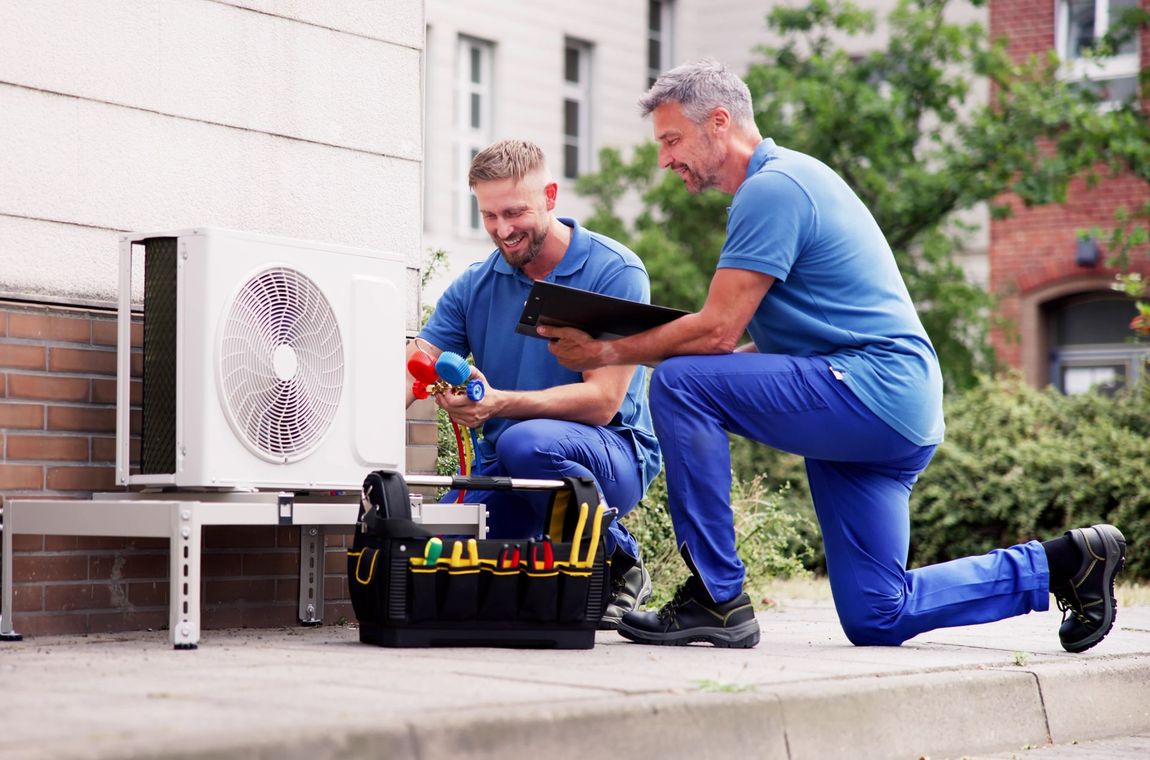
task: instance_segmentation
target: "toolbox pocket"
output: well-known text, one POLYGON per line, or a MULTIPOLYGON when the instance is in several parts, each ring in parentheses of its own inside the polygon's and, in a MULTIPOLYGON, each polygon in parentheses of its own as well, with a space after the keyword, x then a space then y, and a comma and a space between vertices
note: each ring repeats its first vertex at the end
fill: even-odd
POLYGON ((479 581, 481 601, 478 614, 480 619, 489 620, 510 620, 515 618, 518 604, 518 588, 520 580, 519 569, 502 570, 484 567, 481 571, 479 581))
POLYGON ((538 572, 525 572, 521 574, 522 584, 521 600, 519 608, 519 619, 535 622, 552 622, 556 620, 558 594, 559 574, 557 570, 545 570, 538 572))
POLYGON ((580 622, 586 618, 587 601, 592 575, 592 569, 564 569, 560 575, 560 597, 558 612, 558 621, 563 622, 580 622))
POLYGON ((437 615, 438 605, 437 579, 440 574, 435 567, 429 567, 411 566, 408 572, 410 581, 408 585, 409 591, 409 601, 410 621, 415 622, 432 619, 437 615))
POLYGON ((442 604, 439 611, 439 618, 443 620, 474 620, 477 615, 478 592, 480 569, 476 567, 452 568, 445 575, 445 586, 442 604))
POLYGON ((375 622, 382 621, 382 605, 380 597, 381 584, 375 573, 383 571, 377 567, 381 562, 380 552, 377 548, 365 547, 359 550, 349 550, 347 554, 349 586, 349 593, 357 619, 375 622))

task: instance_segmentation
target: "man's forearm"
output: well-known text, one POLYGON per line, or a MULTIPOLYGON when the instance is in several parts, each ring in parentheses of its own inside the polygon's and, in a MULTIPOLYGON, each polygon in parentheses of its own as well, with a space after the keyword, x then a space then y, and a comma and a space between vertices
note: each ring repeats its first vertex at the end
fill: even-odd
POLYGON ((685 315, 674 321, 641 333, 611 341, 603 341, 602 357, 606 365, 627 364, 652 364, 672 356, 687 355, 723 354, 733 352, 737 343, 729 338, 728 331, 720 325, 711 326, 700 313, 685 315))
POLYGON ((576 383, 532 391, 497 391, 498 400, 496 410, 492 416, 514 419, 531 419, 542 418, 561 419, 596 426, 606 425, 617 414, 620 404, 616 398, 587 383, 576 383))

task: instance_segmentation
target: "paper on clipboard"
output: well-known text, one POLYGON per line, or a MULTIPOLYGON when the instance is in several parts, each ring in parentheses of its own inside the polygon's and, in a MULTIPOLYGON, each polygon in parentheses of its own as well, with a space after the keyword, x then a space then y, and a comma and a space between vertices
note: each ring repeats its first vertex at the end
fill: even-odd
POLYGON ((577 328, 598 339, 613 339, 641 332, 674 320, 689 313, 683 310, 637 302, 544 281, 535 281, 525 304, 516 329, 518 333, 532 337, 543 338, 535 329, 538 325, 577 328))

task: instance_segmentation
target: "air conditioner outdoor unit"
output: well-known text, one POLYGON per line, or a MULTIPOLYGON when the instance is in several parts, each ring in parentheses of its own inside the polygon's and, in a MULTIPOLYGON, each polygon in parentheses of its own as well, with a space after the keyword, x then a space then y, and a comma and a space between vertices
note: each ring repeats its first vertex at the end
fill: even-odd
POLYGON ((121 236, 117 402, 117 477, 120 484, 205 489, 358 489, 369 469, 404 467, 405 425, 403 380, 406 264, 399 256, 377 251, 210 228, 121 236), (143 293, 143 355, 138 427, 133 431, 131 326, 133 299, 143 293), (139 432, 139 448, 133 445, 131 433, 139 432))

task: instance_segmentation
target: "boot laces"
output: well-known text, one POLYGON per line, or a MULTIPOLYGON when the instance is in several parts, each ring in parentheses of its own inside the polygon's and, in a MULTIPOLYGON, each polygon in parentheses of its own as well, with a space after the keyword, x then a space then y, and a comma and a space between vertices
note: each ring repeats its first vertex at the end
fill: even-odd
POLYGON ((688 582, 683 582, 676 590, 672 600, 664 605, 657 613, 657 618, 663 622, 673 622, 676 617, 678 609, 689 603, 693 598, 691 594, 688 582))
POLYGON ((1068 613, 1083 624, 1089 624, 1089 620, 1080 606, 1074 603, 1065 592, 1056 591, 1054 592, 1056 603, 1058 608, 1063 614, 1063 619, 1065 622, 1068 613))

